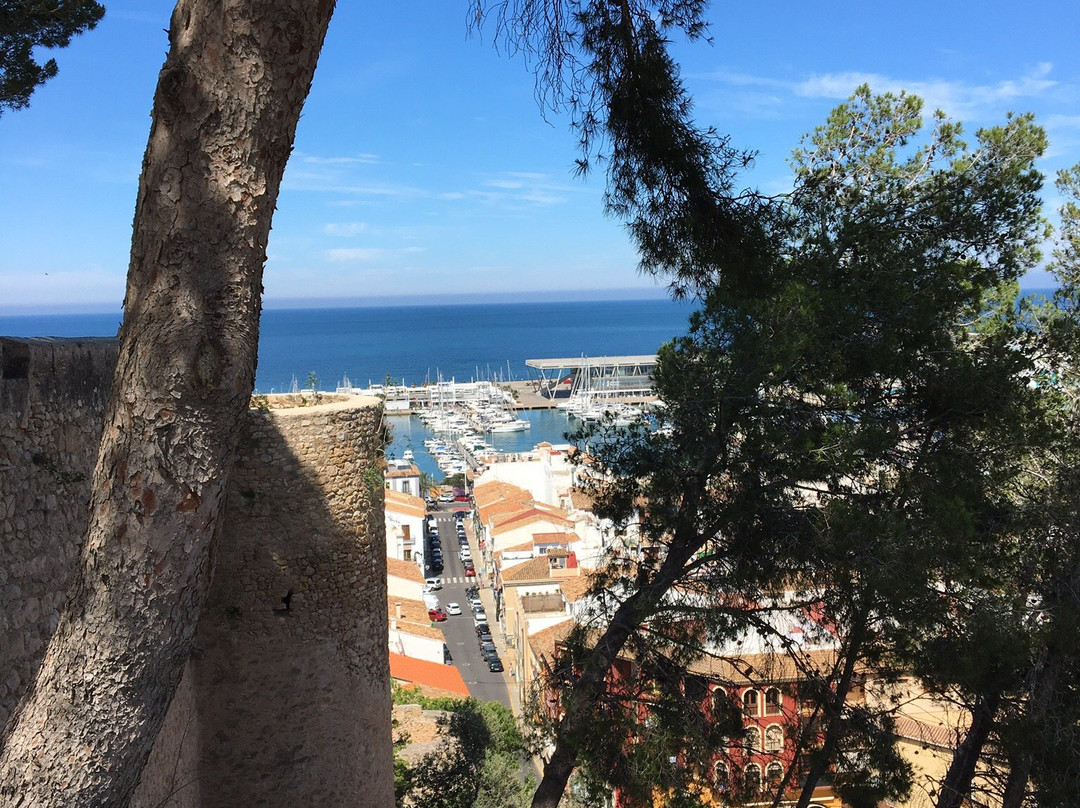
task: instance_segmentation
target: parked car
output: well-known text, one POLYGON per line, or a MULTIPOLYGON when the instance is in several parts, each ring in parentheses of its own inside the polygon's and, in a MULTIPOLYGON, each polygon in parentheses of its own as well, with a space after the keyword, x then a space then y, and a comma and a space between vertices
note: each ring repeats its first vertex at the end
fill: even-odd
POLYGON ((488 631, 478 634, 478 641, 481 645, 485 642, 493 642, 493 635, 488 631))
POLYGON ((504 667, 500 658, 496 657, 487 660, 489 672, 504 672, 504 667))
POLYGON ((478 637, 484 633, 490 633, 490 628, 487 623, 480 623, 475 626, 478 637))
POLYGON ((465 577, 475 577, 476 573, 475 568, 470 565, 465 567, 464 571, 465 577))
POLYGON ((486 614, 482 609, 478 611, 474 611, 474 625, 478 625, 482 623, 487 623, 488 619, 486 614))
POLYGON ((438 577, 430 577, 425 579, 425 586, 431 591, 436 591, 442 589, 443 585, 442 579, 438 577))
POLYGON ((436 622, 441 622, 447 620, 447 613, 440 608, 428 609, 429 619, 436 622))
POLYGON ((446 605, 446 610, 447 614, 452 615, 462 615, 462 610, 460 606, 457 602, 448 602, 446 605))
POLYGON ((486 659, 490 660, 492 658, 498 658, 498 654, 497 649, 493 642, 483 642, 480 646, 481 655, 486 659))
POLYGON ((454 495, 451 493, 443 493, 439 495, 438 500, 439 503, 451 503, 455 501, 454 495))

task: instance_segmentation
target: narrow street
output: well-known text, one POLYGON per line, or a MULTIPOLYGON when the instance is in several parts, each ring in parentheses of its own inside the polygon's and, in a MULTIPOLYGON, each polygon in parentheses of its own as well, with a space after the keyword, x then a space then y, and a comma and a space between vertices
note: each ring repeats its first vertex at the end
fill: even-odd
MULTIPOLYGON (((465 591, 472 585, 480 586, 478 578, 466 577, 458 552, 459 546, 455 530, 455 520, 451 510, 440 510, 435 518, 444 558, 443 589, 437 592, 444 609, 449 602, 457 602, 461 607, 462 615, 449 615, 447 621, 435 625, 443 630, 446 645, 472 696, 477 699, 495 701, 507 707, 511 706, 505 673, 490 672, 480 652, 471 609, 465 591)), ((500 656, 505 657, 505 647, 500 630, 495 622, 495 603, 490 589, 482 586, 480 593, 500 656)), ((466 530, 473 557, 479 561, 480 553, 468 519, 466 530)))

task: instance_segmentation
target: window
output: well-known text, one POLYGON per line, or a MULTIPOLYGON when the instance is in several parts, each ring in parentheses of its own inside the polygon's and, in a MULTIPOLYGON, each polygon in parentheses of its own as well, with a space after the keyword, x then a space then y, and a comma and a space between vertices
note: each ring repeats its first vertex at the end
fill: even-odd
POLYGON ((769 786, 774 789, 778 787, 782 781, 784 772, 781 764, 775 762, 769 764, 766 770, 766 780, 769 786))
POLYGON ((756 764, 749 764, 745 770, 745 785, 748 793, 755 793, 761 790, 761 768, 756 764))
POLYGON ((772 724, 765 729, 765 741, 764 748, 766 752, 778 752, 782 751, 784 744, 784 737, 783 728, 778 724, 772 724))
POLYGON ((732 705, 727 692, 721 688, 715 688, 712 693, 712 705, 714 718, 719 719, 732 713, 732 705))
POLYGON ((721 789, 727 788, 726 787, 729 776, 728 767, 723 761, 717 761, 713 767, 713 780, 717 787, 721 789))
POLYGON ((747 689, 743 695, 743 711, 745 716, 758 716, 758 691, 751 689, 747 689))
POLYGON ((773 687, 767 690, 765 694, 765 715, 781 715, 781 694, 778 688, 773 687))
POLYGON ((745 733, 745 738, 746 748, 749 753, 760 753, 762 750, 762 736, 761 729, 756 726, 751 726, 746 728, 745 733))

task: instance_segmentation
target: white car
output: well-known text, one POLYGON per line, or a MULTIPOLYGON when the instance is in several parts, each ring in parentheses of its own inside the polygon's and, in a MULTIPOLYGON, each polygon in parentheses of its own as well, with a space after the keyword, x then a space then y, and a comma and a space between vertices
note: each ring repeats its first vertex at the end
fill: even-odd
POLYGON ((484 610, 480 609, 481 610, 474 610, 474 614, 473 618, 474 622, 474 625, 478 625, 482 623, 487 623, 488 621, 487 616, 484 610))
POLYGON ((442 579, 438 577, 434 577, 425 579, 425 584, 424 591, 436 591, 442 589, 443 585, 442 579))
POLYGON ((447 614, 452 615, 462 615, 462 610, 460 606, 457 602, 448 602, 445 607, 447 614))

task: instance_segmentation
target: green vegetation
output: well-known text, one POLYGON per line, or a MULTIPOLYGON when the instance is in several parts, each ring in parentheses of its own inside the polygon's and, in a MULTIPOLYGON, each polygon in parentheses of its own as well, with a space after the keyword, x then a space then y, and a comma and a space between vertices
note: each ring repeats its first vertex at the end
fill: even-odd
MULTIPOLYGON (((850 806, 904 798, 911 786, 910 766, 896 753, 891 709, 877 711, 851 698, 863 675, 886 681, 910 674, 968 709, 972 724, 936 794, 938 808, 957 808, 974 789, 975 765, 1005 742, 1031 702, 1025 691, 1047 650, 1030 620, 1031 604, 1047 597, 1031 566, 1049 537, 1067 529, 1044 520, 1050 498, 1041 480, 1071 468, 1073 437, 1055 410, 1072 381, 1047 369, 1067 366, 1071 348, 1052 356, 1027 308, 1017 304, 1017 278, 1035 263, 1047 228, 1040 216, 1041 177, 1033 165, 1046 147, 1045 135, 1026 115, 962 138, 962 127, 937 113, 927 127, 916 97, 873 94, 863 86, 794 152, 795 189, 783 199, 748 201, 759 213, 744 244, 753 260, 730 267, 732 241, 693 221, 667 227, 665 219, 688 211, 651 204, 654 188, 628 187, 628 210, 640 210, 641 252, 703 301, 688 334, 661 349, 655 377, 666 430, 583 429, 575 438, 589 447, 596 510, 619 523, 640 515, 643 538, 659 550, 655 558, 606 571, 595 592, 622 592, 604 623, 574 635, 556 679, 564 711, 550 731, 555 748, 533 805, 556 806, 575 765, 594 794, 616 787, 627 804, 647 804, 657 793, 689 795, 725 754, 736 723, 701 723, 701 696, 686 686, 686 668, 705 651, 750 632, 777 632, 771 616, 814 611, 830 625, 838 653, 832 668, 820 670, 780 633, 775 640, 810 683, 800 697, 806 724, 791 728, 794 759, 769 797, 794 788, 803 808, 817 785, 829 780, 850 806), (638 679, 613 692, 608 671, 623 653, 635 658, 638 679), (687 241, 659 243, 665 232, 687 241), (682 602, 666 597, 677 585, 682 602)), ((1076 627, 1068 624, 1057 642, 1076 647, 1076 627)), ((705 199, 726 186, 717 178, 698 189, 705 199)), ((724 789, 737 800, 742 783, 734 776, 724 789)), ((1005 792, 1006 778, 981 784, 1005 792)))
POLYGON ((105 8, 93 0, 52 0, 48 3, 37 0, 1 0, 0 5, 0 111, 26 108, 34 90, 59 73, 55 59, 48 59, 43 65, 35 61, 34 54, 36 48, 62 48, 68 45, 72 37, 94 28, 104 15, 105 8))
POLYGON ((511 712, 496 702, 483 702, 472 699, 433 698, 424 696, 417 690, 393 685, 392 696, 393 704, 417 704, 426 710, 443 710, 449 715, 442 721, 446 741, 438 751, 428 754, 417 764, 410 766, 395 755, 395 792, 397 805, 421 808, 521 808, 526 805, 534 786, 531 778, 522 778, 521 773, 526 751, 524 742, 511 712))

